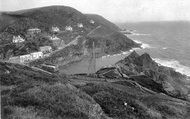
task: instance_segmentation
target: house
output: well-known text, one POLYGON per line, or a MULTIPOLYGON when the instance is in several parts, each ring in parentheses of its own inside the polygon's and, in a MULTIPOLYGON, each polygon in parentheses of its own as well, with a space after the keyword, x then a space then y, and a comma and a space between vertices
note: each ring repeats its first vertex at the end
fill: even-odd
POLYGON ((33 52, 35 53, 30 53, 31 57, 31 60, 35 60, 43 57, 43 53, 41 52, 33 52))
POLYGON ((90 23, 93 24, 96 22, 94 20, 90 20, 90 23))
POLYGON ((28 62, 32 60, 32 58, 30 54, 26 54, 28 55, 21 55, 20 58, 20 63, 24 63, 28 62))
POLYGON ((52 31, 55 32, 59 32, 61 30, 57 27, 52 27, 52 31))
POLYGON ((82 23, 78 23, 77 25, 79 28, 83 28, 83 24, 82 23))
POLYGON ((20 63, 26 63, 30 61, 38 59, 43 57, 43 53, 41 52, 33 52, 35 53, 31 53, 26 55, 21 55, 20 58, 20 63))
POLYGON ((40 51, 44 54, 50 53, 52 51, 52 47, 50 46, 42 46, 41 48, 40 46, 40 51))
POLYGON ((73 31, 73 28, 70 26, 66 26, 65 29, 67 31, 73 31))
POLYGON ((27 32, 29 34, 35 34, 36 32, 36 34, 41 32, 42 31, 38 28, 30 28, 32 29, 28 29, 27 32))
POLYGON ((54 35, 52 36, 50 36, 50 40, 54 41, 59 40, 61 39, 54 35))
POLYGON ((15 43, 20 43, 26 41, 19 35, 17 36, 13 36, 13 38, 12 42, 15 43))

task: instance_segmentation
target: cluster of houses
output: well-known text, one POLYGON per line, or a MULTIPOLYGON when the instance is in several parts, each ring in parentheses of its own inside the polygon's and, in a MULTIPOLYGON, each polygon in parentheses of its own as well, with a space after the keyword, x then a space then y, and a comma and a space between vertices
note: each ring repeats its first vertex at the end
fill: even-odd
POLYGON ((9 62, 15 63, 19 63, 23 64, 34 60, 49 56, 49 55, 52 51, 52 50, 51 46, 42 46, 44 47, 40 47, 40 51, 39 52, 35 52, 25 55, 18 56, 9 58, 9 62))
MULTIPOLYGON (((41 49, 37 52, 35 52, 25 55, 18 56, 9 58, 9 61, 15 63, 26 63, 30 61, 42 58, 48 56, 52 51, 52 47, 50 46, 44 46, 39 48, 41 49)), ((65 46, 65 42, 56 36, 54 34, 53 36, 49 36, 49 39, 53 41, 53 45, 57 47, 59 49, 65 46)), ((41 33, 41 29, 37 28, 32 28, 27 30, 27 35, 33 36, 39 33, 41 33)), ((24 38, 23 38, 19 35, 17 36, 13 36, 12 42, 18 44, 26 41, 25 40, 24 38)), ((53 33, 57 33, 61 31, 60 30, 58 27, 54 26, 53 26, 51 30, 52 30, 53 33)), ((73 28, 70 26, 66 26, 65 29, 65 31, 73 31, 73 28)), ((77 27, 82 28, 84 27, 82 23, 77 23, 77 27)), ((92 20, 88 21, 92 24, 96 23, 92 20)), ((85 49, 84 54, 88 54, 88 51, 86 50, 85 49)))

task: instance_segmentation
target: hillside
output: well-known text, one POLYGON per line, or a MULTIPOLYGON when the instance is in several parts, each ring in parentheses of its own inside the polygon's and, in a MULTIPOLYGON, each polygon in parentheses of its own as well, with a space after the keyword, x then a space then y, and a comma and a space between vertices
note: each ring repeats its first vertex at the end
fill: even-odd
POLYGON ((69 83, 67 78, 63 75, 55 74, 49 74, 45 72, 41 71, 25 66, 17 64, 13 64, 4 62, 0 62, 0 75, 1 107, 1 119, 11 119, 15 118, 24 119, 28 118, 33 119, 43 119, 41 118, 50 119, 56 119, 60 118, 69 119, 98 119, 96 118, 102 119, 106 119, 106 117, 100 106, 87 94, 79 90, 74 86, 69 83))
MULTIPOLYGON (((48 38, 54 35, 59 38, 67 44, 79 36, 81 36, 85 39, 82 41, 88 41, 88 34, 94 30, 99 26, 104 27, 104 31, 109 31, 109 32, 104 32, 104 34, 101 33, 101 29, 100 32, 95 32, 95 36, 101 36, 99 42, 103 43, 103 46, 109 49, 110 45, 114 45, 113 43, 117 42, 121 42, 129 47, 124 50, 134 47, 140 47, 136 43, 122 34, 121 34, 117 35, 121 38, 118 39, 111 35, 109 35, 111 30, 112 33, 118 33, 118 27, 112 23, 102 18, 97 21, 97 18, 91 17, 80 12, 73 8, 65 6, 48 6, 50 7, 34 8, 35 9, 22 10, 14 12, 2 12, 0 20, 0 38, 1 48, 0 53, 3 58, 7 58, 10 56, 14 56, 26 54, 37 51, 41 45, 42 46, 48 45, 52 46, 52 42, 48 38), (12 43, 13 36, 20 36, 25 39, 25 42, 19 46, 12 43), (41 30, 35 37, 31 37, 28 33, 28 29, 32 29, 33 28, 37 28, 41 30), (56 27, 59 28, 59 32, 52 32, 52 27, 56 27), (28 43, 35 45, 33 48, 30 47, 26 50, 28 43), (105 40, 100 40, 105 36, 108 36, 110 37, 105 40), (111 43, 106 47, 106 40, 111 43), (93 20, 95 22, 90 22, 93 20)), ((120 49, 114 49, 114 52, 121 52, 124 48, 120 49)), ((84 48, 88 46, 83 45, 84 48)), ((96 38, 99 39, 99 37, 96 38)), ((106 52, 109 53, 111 52, 106 52)))
POLYGON ((165 92, 161 92, 159 85, 153 81, 149 83, 150 79, 142 76, 137 78, 135 77, 128 78, 118 77, 119 78, 109 76, 109 78, 99 78, 86 75, 65 75, 57 73, 55 74, 48 74, 23 65, 0 62, 0 77, 1 100, 2 118, 4 119, 17 118, 24 119, 28 118, 33 119, 57 119, 61 118, 68 119, 128 119, 169 119, 173 118, 182 119, 189 119, 190 115, 190 103, 187 101, 175 98, 168 96, 165 92))

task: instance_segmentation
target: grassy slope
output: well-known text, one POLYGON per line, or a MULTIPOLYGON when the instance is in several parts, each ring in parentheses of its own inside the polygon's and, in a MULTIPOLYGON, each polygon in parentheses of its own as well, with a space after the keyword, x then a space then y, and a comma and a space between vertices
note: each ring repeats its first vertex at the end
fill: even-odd
POLYGON ((94 98, 97 103, 99 103, 105 113, 111 117, 118 119, 122 119, 126 118, 131 119, 156 119, 169 118, 188 119, 190 116, 190 103, 177 99, 168 96, 163 94, 151 93, 144 90, 143 90, 134 84, 130 82, 126 81, 117 81, 119 82, 109 83, 87 83, 86 85, 78 86, 81 89, 94 98), (127 106, 124 105, 124 103, 127 103, 127 106))
POLYGON ((43 72, 37 71, 28 67, 17 64, 12 64, 8 63, 0 62, 0 68, 1 100, 2 118, 5 119, 19 118, 22 119, 28 118, 33 119, 57 119, 61 118, 70 119, 80 119, 97 118, 101 118, 105 117, 100 107, 90 96, 83 92, 82 92, 70 84, 68 82, 66 78, 57 74, 53 75, 47 74, 43 72))
POLYGON ((188 119, 190 116, 190 103, 179 99, 173 98, 162 93, 156 93, 156 92, 147 90, 143 85, 139 85, 138 81, 134 81, 123 79, 113 79, 113 80, 102 78, 94 78, 86 76, 62 76, 58 74, 54 74, 52 75, 37 71, 34 70, 26 66, 18 65, 19 64, 4 63, 0 62, 0 73, 1 83, 1 87, 2 108, 3 118, 18 118, 25 119, 23 118, 40 119, 47 119, 51 118, 56 119, 62 118, 69 119, 87 119, 91 117, 95 119, 99 118, 102 119, 106 118, 105 114, 115 119, 122 119, 126 118, 133 119, 160 119, 165 118, 188 119), (128 105, 124 105, 125 102, 128 105))

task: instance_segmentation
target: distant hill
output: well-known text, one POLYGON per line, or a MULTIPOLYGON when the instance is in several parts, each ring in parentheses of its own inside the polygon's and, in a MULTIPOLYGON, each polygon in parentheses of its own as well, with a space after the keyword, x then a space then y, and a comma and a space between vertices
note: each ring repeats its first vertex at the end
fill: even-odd
POLYGON ((91 19, 92 19, 102 25, 110 29, 118 31, 121 30, 118 26, 108 20, 101 16, 96 14, 86 14, 86 16, 90 18, 91 19))
MULTIPOLYGON (((6 58, 11 55, 12 56, 27 54, 38 50, 40 46, 48 45, 52 46, 52 42, 47 39, 54 34, 62 40, 64 40, 66 44, 70 42, 79 36, 83 36, 83 41, 88 41, 92 36, 88 34, 92 32, 93 38, 98 39, 97 41, 103 45, 100 47, 109 50, 111 46, 117 45, 119 49, 113 49, 114 53, 122 52, 120 50, 128 50, 131 48, 140 46, 134 42, 126 36, 120 33, 119 32, 119 27, 110 22, 102 17, 97 15, 86 15, 80 12, 73 8, 65 6, 47 6, 49 7, 44 7, 31 9, 12 12, 2 12, 0 15, 0 51, 0 55, 6 58), (42 32, 33 38, 28 38, 27 30, 31 28, 39 28, 42 32), (13 36, 17 36, 19 35, 27 41, 19 46, 12 43, 13 36), (58 27, 61 31, 55 34, 52 31, 52 27, 58 27), (73 29, 70 32, 64 29, 69 26, 73 29), (34 47, 26 47, 33 43, 34 47), (101 26, 101 29, 94 30, 99 26, 101 26), (110 34, 117 34, 117 37, 114 36, 110 34), (117 43, 121 43, 121 49, 120 47, 117 43), (82 27, 79 27, 78 24, 82 24, 82 27), (122 46, 128 46, 125 48, 122 46), (91 22, 93 19, 93 23, 91 22), (29 39, 33 39, 32 41, 29 39), (106 44, 107 41, 107 46, 106 44)), ((113 53, 110 51, 106 53, 113 53)), ((81 47, 86 47, 85 45, 81 47)))

